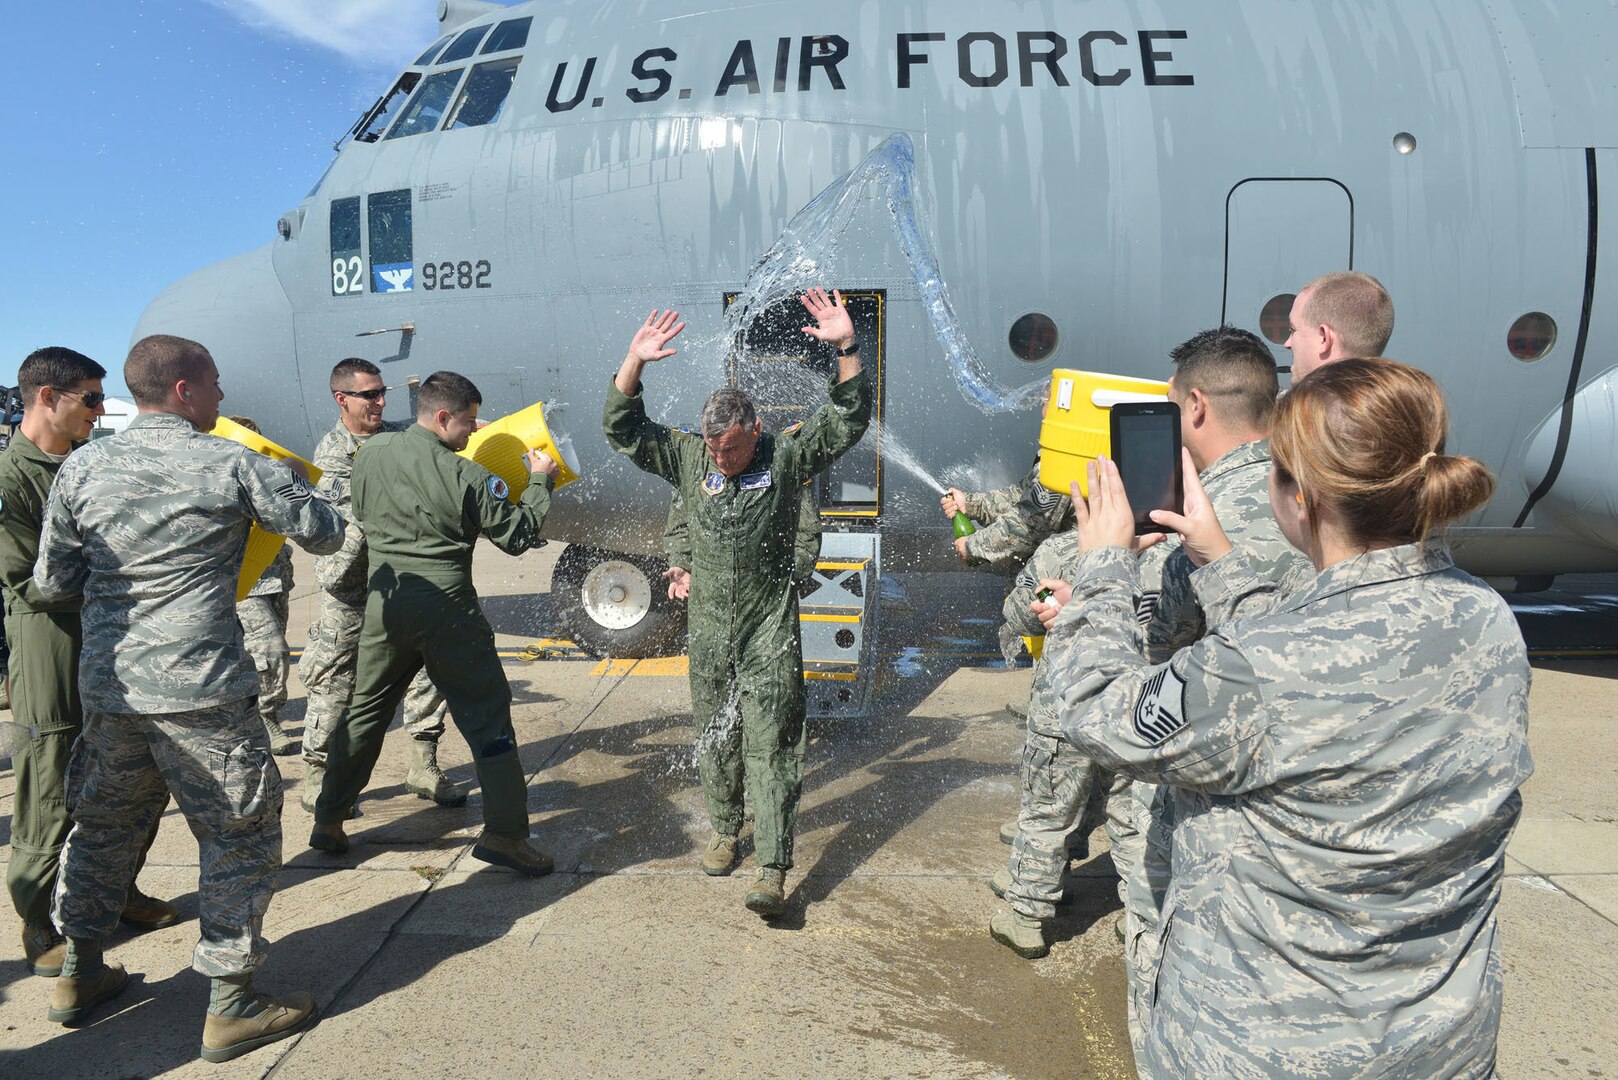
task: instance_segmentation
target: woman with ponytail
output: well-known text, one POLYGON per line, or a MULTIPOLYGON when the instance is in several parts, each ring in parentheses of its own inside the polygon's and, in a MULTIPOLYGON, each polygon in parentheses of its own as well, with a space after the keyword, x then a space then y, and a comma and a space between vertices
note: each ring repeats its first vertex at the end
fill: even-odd
POLYGON ((1513 614, 1490 588, 1453 566, 1442 529, 1487 502, 1494 480, 1478 461, 1446 453, 1447 408, 1433 379, 1413 367, 1380 359, 1340 361, 1309 374, 1282 399, 1272 431, 1271 504, 1283 532, 1317 571, 1279 587, 1260 580, 1226 539, 1188 464, 1184 516, 1155 512, 1153 519, 1178 533, 1198 569, 1192 580, 1211 627, 1206 637, 1156 668, 1146 663, 1133 607, 1139 590, 1130 510, 1115 466, 1103 459, 1091 477, 1089 502, 1076 501, 1082 554, 1073 591, 1051 634, 1066 737, 1103 768, 1174 788, 1173 866, 1147 1000, 1138 1002, 1148 1034, 1138 1067, 1145 1076, 1486 1077, 1493 1072, 1502 980, 1496 916, 1507 842, 1521 810, 1518 788, 1533 771, 1526 736, 1529 665, 1513 614))

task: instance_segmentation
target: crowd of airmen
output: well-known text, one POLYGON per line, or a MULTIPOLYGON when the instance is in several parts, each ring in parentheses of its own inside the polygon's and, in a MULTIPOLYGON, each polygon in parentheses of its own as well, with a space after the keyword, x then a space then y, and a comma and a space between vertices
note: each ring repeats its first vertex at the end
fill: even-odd
MULTIPOLYGON (((1028 700, 1018 816, 1000 831, 1012 854, 990 886, 1007 904, 989 920, 992 937, 1025 958, 1041 957, 1070 862, 1104 822, 1118 873, 1131 1035, 1141 1075, 1490 1075, 1502 994, 1496 915, 1505 851, 1528 773, 1526 650, 1504 602, 1450 562, 1441 530, 1488 500, 1494 480, 1476 460, 1445 453, 1446 411, 1436 384, 1418 369, 1380 357, 1393 328, 1392 302, 1374 278, 1347 271, 1310 282, 1291 308, 1292 387, 1284 396, 1268 345, 1232 326, 1203 331, 1170 352, 1187 476, 1182 513, 1152 512, 1161 532, 1139 537, 1115 465, 1102 457, 1071 496, 1045 491, 1034 472, 1008 490, 943 497, 986 527, 955 542, 963 561, 1024 562, 1004 603, 1006 651, 1043 636, 1028 700)), ((427 800, 461 806, 468 794, 438 769, 435 748, 450 718, 469 744, 485 807, 474 858, 535 876, 553 863, 532 844, 509 689, 471 581, 471 551, 480 535, 514 556, 538 544, 557 463, 535 450, 522 493, 463 456, 482 398, 464 376, 438 371, 421 384, 413 424, 383 423, 384 384, 374 364, 350 358, 331 372, 339 420, 315 452, 320 480, 210 434, 219 416, 219 372, 202 344, 160 335, 135 344, 123 372, 140 414, 124 433, 86 443, 104 399, 100 364, 64 348, 36 351, 18 373, 27 411, 0 465, 0 557, 18 744, 10 885, 30 970, 53 979, 48 1018, 77 1025, 128 983, 100 943, 117 925, 170 926, 179 912, 133 884, 171 796, 201 847, 198 971, 212 979, 200 1055, 223 1062, 304 1029, 316 1012, 309 994, 263 995, 252 984, 266 952, 261 929, 281 860, 281 779, 271 754, 297 752, 275 716, 285 698, 287 562, 278 560, 239 605, 235 585, 251 523, 312 551, 321 606, 299 669, 311 698, 303 739, 312 848, 337 854, 400 703, 412 749, 408 788, 427 800)), ((766 433, 745 393, 715 390, 694 433, 649 419, 641 379, 685 327, 676 311, 653 311, 606 390, 604 432, 611 448, 671 484, 668 592, 691 606, 690 681, 699 773, 713 829, 699 864, 715 877, 735 869, 746 801, 753 805, 756 876, 744 904, 768 920, 784 911, 807 739, 796 585, 819 545, 811 481, 861 439, 873 396, 840 295, 806 292, 807 333, 837 355, 829 403, 788 432, 766 433)))

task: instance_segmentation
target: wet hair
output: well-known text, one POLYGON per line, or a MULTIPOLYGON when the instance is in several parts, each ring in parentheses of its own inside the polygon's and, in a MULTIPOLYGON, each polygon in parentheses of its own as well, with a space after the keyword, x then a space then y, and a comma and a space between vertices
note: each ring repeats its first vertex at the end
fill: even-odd
POLYGON ((257 434, 262 434, 262 431, 258 424, 252 418, 244 416, 229 416, 228 419, 234 423, 244 428, 257 434))
POLYGON ((704 437, 714 438, 739 425, 750 428, 756 423, 756 410, 750 397, 744 392, 735 388, 720 388, 711 393, 702 410, 700 424, 704 437))
POLYGON ((1215 402, 1216 414, 1231 426, 1267 431, 1274 412, 1279 391, 1279 381, 1274 356, 1268 344, 1251 332, 1227 325, 1199 332, 1171 350, 1170 357, 1176 366, 1175 385, 1181 395, 1196 388, 1215 402))
POLYGON ((417 404, 418 416, 431 416, 441 409, 453 414, 463 413, 473 405, 482 403, 482 397, 476 386, 464 376, 450 371, 438 371, 429 375, 422 383, 418 391, 417 404))
POLYGON ((1377 279, 1359 271, 1345 271, 1326 274, 1311 281, 1302 291, 1309 294, 1302 313, 1312 325, 1330 325, 1342 342, 1347 357, 1377 357, 1386 349, 1394 327, 1394 308, 1389 294, 1377 279))
POLYGON ((213 359, 207 349, 195 341, 171 335, 152 335, 139 340, 131 349, 124 365, 124 380, 137 404, 144 406, 160 406, 166 403, 179 380, 198 380, 205 374, 213 359))
POLYGON ((333 367, 330 378, 330 389, 334 392, 344 391, 353 384, 357 376, 362 375, 381 376, 381 371, 377 365, 366 359, 355 357, 349 357, 340 361, 333 367))
POLYGON ((1332 505, 1342 516, 1354 540, 1365 545, 1419 541, 1488 502, 1494 490, 1494 478, 1482 463, 1470 457, 1446 455, 1447 408, 1437 382, 1419 369, 1385 358, 1343 360, 1320 368, 1298 382, 1280 402, 1271 430, 1271 451, 1277 480, 1296 484, 1304 497, 1313 527, 1317 500, 1332 505))
POLYGON ((103 378, 107 374, 105 368, 92 359, 66 347, 46 347, 34 351, 27 356, 20 367, 17 378, 18 388, 26 407, 33 404, 40 389, 46 387, 67 390, 86 380, 103 378))

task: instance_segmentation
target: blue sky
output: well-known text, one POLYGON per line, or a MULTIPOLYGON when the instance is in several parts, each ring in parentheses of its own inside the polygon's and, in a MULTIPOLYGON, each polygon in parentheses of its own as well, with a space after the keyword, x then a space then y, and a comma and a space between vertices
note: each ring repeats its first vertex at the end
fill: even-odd
POLYGON ((64 0, 55 4, 15 3, 7 13, 12 85, 19 88, 0 169, 0 201, 10 217, 0 235, 0 383, 11 383, 22 357, 42 345, 67 345, 97 359, 118 379, 135 320, 156 292, 191 270, 271 241, 278 216, 299 203, 332 159, 332 143, 436 34, 435 0, 64 0))

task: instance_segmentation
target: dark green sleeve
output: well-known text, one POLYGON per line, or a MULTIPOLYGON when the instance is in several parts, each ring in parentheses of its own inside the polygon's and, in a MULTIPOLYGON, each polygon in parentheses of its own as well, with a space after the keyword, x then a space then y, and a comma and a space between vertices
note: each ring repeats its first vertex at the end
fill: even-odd
POLYGON ((551 502, 552 479, 537 472, 515 505, 497 493, 488 480, 497 479, 488 470, 468 462, 471 468, 463 468, 463 475, 471 476, 470 494, 475 501, 481 534, 507 554, 518 555, 538 545, 542 526, 551 502))
POLYGON ((820 556, 822 537, 822 525, 818 501, 812 481, 801 489, 794 561, 794 581, 800 583, 808 580, 815 568, 820 556))
POLYGON ((859 441, 870 422, 872 409, 872 393, 868 375, 862 370, 852 378, 832 386, 830 392, 830 402, 816 411, 794 434, 781 436, 790 441, 792 452, 800 464, 796 479, 800 481, 823 471, 859 441))
POLYGON ((78 596, 63 600, 46 600, 34 585, 33 576, 42 525, 42 508, 45 492, 35 490, 20 473, 10 467, 0 467, 0 584, 31 611, 70 611, 79 609, 80 603, 78 596))
POLYGON ((677 486, 680 482, 681 443, 696 438, 686 433, 674 431, 649 419, 645 411, 643 393, 625 396, 612 381, 608 389, 603 421, 606 438, 613 450, 627 456, 639 469, 659 476, 677 486))
POLYGON ((692 547, 688 520, 681 497, 677 492, 671 502, 664 535, 664 548, 670 567, 690 571, 692 563, 692 547))

